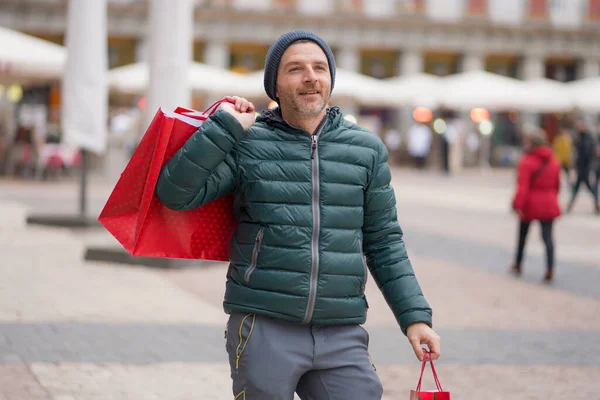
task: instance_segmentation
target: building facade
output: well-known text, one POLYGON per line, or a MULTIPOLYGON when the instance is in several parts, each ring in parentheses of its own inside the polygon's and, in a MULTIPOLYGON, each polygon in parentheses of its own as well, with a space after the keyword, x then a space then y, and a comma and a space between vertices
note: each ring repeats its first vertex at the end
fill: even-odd
MULTIPOLYGON (((266 52, 272 40, 285 31, 300 28, 316 31, 329 43, 335 54, 338 67, 380 78, 426 72, 442 76, 467 70, 483 70, 523 79, 547 78, 565 81, 600 75, 600 0, 196 0, 193 57, 197 61, 241 72, 263 69, 266 52)), ((147 28, 148 0, 108 0, 109 60, 110 68, 145 60, 147 53, 147 28)), ((15 29, 59 43, 63 43, 66 24, 66 0, 3 0, 0 4, 0 25, 15 29)), ((380 115, 394 123, 394 116, 387 118, 384 110, 380 115)), ((351 112, 359 112, 348 105, 351 112)))
MULTIPOLYGON (((277 35, 289 29, 302 28, 316 31, 328 41, 334 50, 339 67, 381 78, 422 71, 442 75, 466 70, 479 69, 521 78, 545 77, 566 81, 584 77, 600 75, 600 0, 203 0, 196 1, 195 18, 194 59, 201 62, 242 71, 262 69, 269 44, 277 35)), ((111 67, 123 65, 144 59, 146 52, 147 0, 109 0, 109 61, 111 67)), ((66 0, 5 0, 0 3, 0 25, 26 32, 59 43, 63 43, 66 20, 66 0)))

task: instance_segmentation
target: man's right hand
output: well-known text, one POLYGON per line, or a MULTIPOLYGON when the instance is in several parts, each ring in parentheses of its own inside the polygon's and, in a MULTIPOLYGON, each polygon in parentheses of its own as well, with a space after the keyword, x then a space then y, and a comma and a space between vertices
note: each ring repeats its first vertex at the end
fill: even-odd
POLYGON ((255 110, 254 105, 245 98, 234 96, 228 96, 223 98, 224 102, 220 104, 217 110, 223 110, 235 117, 242 126, 245 132, 255 123, 255 110))

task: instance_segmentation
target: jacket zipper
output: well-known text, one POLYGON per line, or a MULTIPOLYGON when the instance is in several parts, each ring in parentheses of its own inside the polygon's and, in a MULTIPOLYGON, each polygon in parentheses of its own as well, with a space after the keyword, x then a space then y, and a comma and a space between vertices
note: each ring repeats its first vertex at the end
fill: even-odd
POLYGON ((361 286, 361 290, 364 294, 366 287, 366 286, 368 279, 369 272, 365 257, 363 253, 363 243, 362 238, 359 242, 361 257, 363 265, 364 275, 364 282, 361 286))
POLYGON ((312 257, 312 261, 308 302, 303 322, 305 325, 311 321, 314 310, 316 300, 319 263, 319 247, 320 225, 320 179, 319 168, 318 145, 318 138, 325 124, 327 117, 326 115, 317 128, 315 132, 311 137, 311 151, 312 173, 312 202, 313 224, 313 232, 311 245, 312 257))
POLYGON ((257 265, 258 257, 264 233, 262 227, 257 233, 253 250, 252 254, 252 258, 250 266, 246 272, 244 276, 244 280, 247 284, 250 279, 252 273, 255 269, 257 265))

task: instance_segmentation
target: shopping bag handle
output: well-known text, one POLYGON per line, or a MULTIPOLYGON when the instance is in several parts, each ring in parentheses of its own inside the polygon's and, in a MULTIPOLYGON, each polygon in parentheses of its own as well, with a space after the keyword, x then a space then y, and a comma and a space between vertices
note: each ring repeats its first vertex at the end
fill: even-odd
POLYGON ((222 103, 227 102, 234 103, 224 99, 220 99, 214 103, 204 111, 200 112, 186 108, 182 107, 177 107, 173 113, 181 115, 185 117, 199 120, 204 121, 209 117, 215 113, 218 107, 222 103))
POLYGON ((228 102, 234 104, 236 103, 224 99, 220 99, 222 100, 219 100, 214 103, 202 113, 208 117, 215 113, 218 107, 221 103, 228 102))
POLYGON ((421 389, 423 375, 427 362, 429 361, 432 370, 435 383, 439 392, 442 392, 443 390, 436 371, 434 365, 430 352, 424 349, 423 350, 424 354, 422 364, 420 375, 416 390, 418 393, 421 389))

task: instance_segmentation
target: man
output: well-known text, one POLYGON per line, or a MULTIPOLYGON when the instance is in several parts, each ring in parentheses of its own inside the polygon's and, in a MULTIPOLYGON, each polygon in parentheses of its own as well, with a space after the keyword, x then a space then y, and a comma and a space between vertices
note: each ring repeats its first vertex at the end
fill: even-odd
MULTIPOLYGON (((599 201, 600 201, 600 144, 600 123, 598 123, 598 127, 596 131, 596 141, 595 160, 596 158, 595 167, 595 185, 594 189, 599 201)), ((600 210, 596 209, 597 214, 600 214, 600 210)))
POLYGON ((600 205, 597 192, 590 181, 590 175, 594 161, 595 155, 595 145, 593 137, 591 135, 587 130, 585 122, 582 120, 578 120, 576 124, 577 131, 576 148, 577 155, 576 160, 576 164, 577 179, 572 191, 572 196, 567 208, 567 212, 571 212, 574 205, 574 202, 579 190, 580 185, 584 183, 592 195, 594 200, 595 213, 600 214, 600 205))
POLYGON ((364 292, 369 270, 389 303, 403 332, 407 335, 418 358, 423 359, 421 344, 427 344, 435 360, 440 354, 439 338, 431 328, 431 310, 424 298, 409 261, 397 220, 394 193, 391 187, 386 148, 377 136, 343 119, 339 108, 327 106, 335 81, 335 62, 330 47, 319 37, 307 31, 293 31, 282 35, 271 45, 266 58, 264 85, 268 96, 279 103, 279 107, 265 112, 254 121, 254 106, 245 99, 230 97, 235 104, 223 103, 163 169, 156 190, 161 201, 171 208, 182 210, 195 208, 229 193, 235 193, 234 210, 238 224, 230 245, 230 264, 227 275, 224 309, 230 316, 226 333, 226 347, 229 355, 234 399, 292 399, 295 390, 302 399, 381 399, 383 389, 368 355, 368 333, 359 326, 365 322, 368 305, 364 292))

